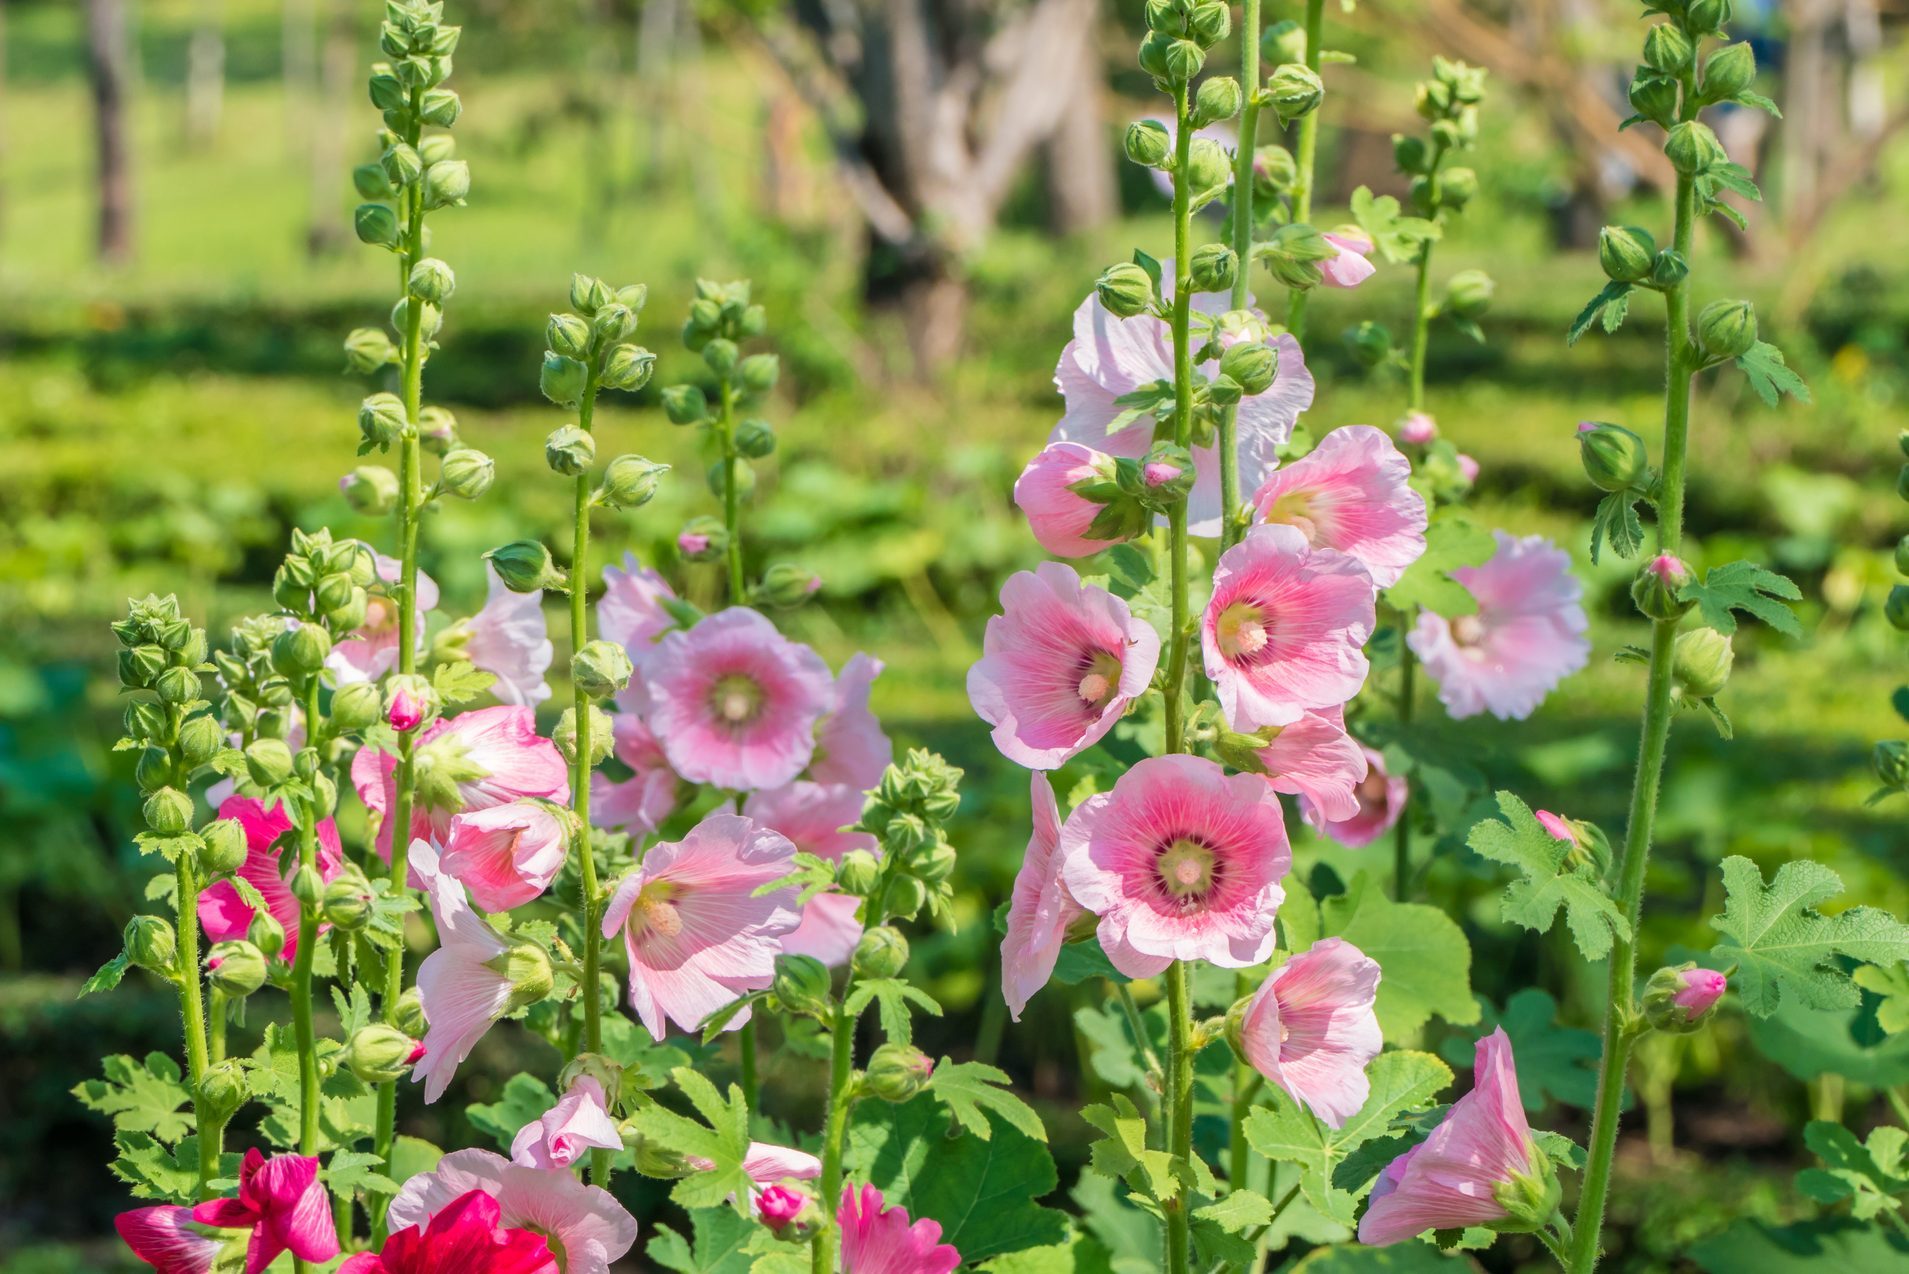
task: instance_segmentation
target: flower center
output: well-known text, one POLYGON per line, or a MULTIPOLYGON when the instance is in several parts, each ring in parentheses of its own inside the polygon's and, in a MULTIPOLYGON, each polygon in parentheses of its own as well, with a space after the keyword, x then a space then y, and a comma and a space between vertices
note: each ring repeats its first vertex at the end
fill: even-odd
POLYGON ((1122 666, 1118 657, 1111 652, 1102 650, 1093 652, 1087 657, 1085 667, 1077 688, 1078 697, 1087 705, 1097 710, 1105 707, 1117 691, 1122 666))
POLYGON ((641 889, 636 904, 639 932, 654 934, 665 939, 677 937, 685 926, 674 900, 676 889, 667 882, 654 882, 641 889))
POLYGON ((1319 532, 1314 509, 1314 493, 1308 490, 1296 490, 1279 497, 1265 515, 1265 522, 1290 525, 1305 535, 1309 543, 1317 545, 1319 532))
POLYGON ((1217 642, 1223 655, 1232 660, 1249 658, 1264 649, 1270 640, 1265 613, 1260 607, 1249 602, 1241 601, 1229 605, 1221 614, 1216 625, 1217 642))
POLYGON ((710 692, 709 700, 712 711, 723 722, 733 726, 747 725, 759 717, 765 698, 762 687, 754 679, 742 674, 728 674, 718 679, 710 692))
POLYGON ((1162 885, 1171 896, 1182 901, 1201 899, 1210 891, 1214 882, 1216 863, 1214 852, 1199 842, 1188 837, 1179 837, 1172 842, 1157 856, 1156 869, 1162 885))
POLYGON ((1452 620, 1450 625, 1453 642, 1463 648, 1472 648, 1478 646, 1486 635, 1486 629, 1482 620, 1476 615, 1462 615, 1452 620))

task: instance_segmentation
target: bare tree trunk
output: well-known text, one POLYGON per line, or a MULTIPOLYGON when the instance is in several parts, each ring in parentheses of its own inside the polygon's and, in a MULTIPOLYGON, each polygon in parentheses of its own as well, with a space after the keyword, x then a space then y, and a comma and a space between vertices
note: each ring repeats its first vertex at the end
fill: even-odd
POLYGON ((344 244, 344 138, 341 130, 346 114, 346 98, 355 70, 356 56, 351 0, 319 0, 320 41, 313 112, 310 117, 309 172, 309 203, 306 241, 308 255, 314 258, 335 254, 344 244))
POLYGON ((98 210, 96 248, 100 260, 116 266, 130 261, 133 251, 133 218, 127 106, 130 59, 124 0, 87 0, 87 26, 90 76, 94 108, 98 210))
POLYGON ((674 119, 673 104, 674 98, 672 56, 675 45, 675 29, 680 17, 680 0, 643 0, 638 21, 636 60, 638 109, 640 113, 639 137, 643 138, 631 184, 638 189, 653 189, 663 181, 665 153, 674 119))
POLYGON ((778 87, 769 91, 764 107, 762 133, 763 183, 762 202, 776 221, 786 224, 793 223, 807 215, 811 204, 811 191, 807 168, 802 157, 802 116, 799 103, 792 93, 778 87))
MULTIPOLYGON (((1062 112, 1054 132, 1040 148, 1052 230, 1062 234, 1073 234, 1103 225, 1114 216, 1117 196, 1113 144, 1105 116, 1099 60, 1085 55, 1075 62, 1080 71, 1072 109, 1062 112)), ((1080 37, 1092 50, 1093 27, 1081 28, 1080 37)))
POLYGON ((187 76, 185 91, 185 137, 190 146, 207 146, 216 140, 222 118, 225 71, 225 44, 223 26, 223 0, 199 0, 199 21, 189 42, 187 76))

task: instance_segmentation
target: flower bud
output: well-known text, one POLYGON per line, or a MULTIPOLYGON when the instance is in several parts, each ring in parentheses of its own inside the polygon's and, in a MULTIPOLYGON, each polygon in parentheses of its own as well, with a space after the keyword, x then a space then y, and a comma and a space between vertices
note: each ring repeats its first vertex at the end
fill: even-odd
POLYGON ((569 294, 570 306, 580 315, 594 315, 596 311, 615 299, 613 290, 600 279, 579 273, 573 273, 569 294))
POLYGON ((165 752, 155 747, 143 748, 136 766, 136 782, 141 792, 152 792, 167 785, 172 775, 172 762, 165 752))
POLYGON ((732 475, 739 498, 746 502, 753 496, 756 484, 754 469, 748 462, 739 458, 733 461, 719 460, 711 464, 706 471, 706 486, 710 493, 719 498, 723 498, 732 475))
POLYGON ((1639 487, 1646 481, 1649 472, 1647 448, 1643 439, 1633 432, 1615 424, 1586 421, 1579 425, 1577 435, 1583 467, 1594 486, 1606 492, 1619 492, 1639 487))
POLYGON ((767 568, 762 579, 751 592, 751 600, 764 608, 787 609, 800 605, 810 599, 821 588, 822 580, 813 571, 787 563, 776 563, 767 568))
POLYGON ((1235 343, 1223 352, 1220 363, 1220 373, 1238 384, 1242 393, 1249 396, 1261 394, 1269 390, 1278 372, 1279 360, 1277 347, 1264 342, 1247 340, 1235 343))
POLYGON ((258 738, 244 750, 249 779, 258 787, 273 787, 286 781, 292 773, 292 758, 290 750, 281 738, 258 738))
POLYGON ((1401 419, 1397 427, 1397 435, 1400 442, 1407 445, 1422 446, 1427 445, 1436 439, 1438 435, 1435 419, 1430 415, 1422 411, 1411 411, 1401 419))
POLYGON ((142 815, 149 828, 162 835, 178 835, 189 830, 193 812, 193 805, 190 797, 176 788, 162 787, 146 796, 142 808, 142 815))
POLYGON ((1166 168, 1172 163, 1172 139, 1166 128, 1158 121, 1148 119, 1134 122, 1126 130, 1123 143, 1126 156, 1132 162, 1148 168, 1166 168))
POLYGON ((786 1011, 827 1021, 833 1011, 830 970, 819 960, 809 956, 784 954, 775 958, 772 992, 786 1011))
POLYGON ((197 859, 203 872, 208 878, 228 875, 239 870, 246 860, 248 848, 242 825, 236 819, 222 818, 208 823, 199 833, 201 843, 197 859))
POLYGON ((1392 350, 1390 332, 1382 325, 1369 319, 1346 329, 1342 338, 1349 352, 1360 365, 1369 368, 1377 367, 1386 361, 1392 350))
POLYGON ((1880 782, 1890 789, 1909 789, 1909 742, 1898 740, 1876 742, 1872 752, 1872 766, 1880 782))
POLYGON ((433 164, 425 172, 423 186, 424 206, 427 211, 449 206, 462 205, 466 200, 470 189, 471 181, 468 165, 462 160, 452 159, 433 164))
POLYGON ((1304 63, 1307 59, 1307 46, 1304 28, 1296 21, 1287 18, 1266 27, 1261 36, 1261 50, 1263 62, 1273 65, 1288 63, 1304 63))
POLYGON ((486 967, 510 981, 511 989, 504 1011, 510 1013, 546 999, 554 990, 554 978, 549 956, 540 946, 523 943, 511 946, 508 950, 486 962, 486 967))
POLYGON ((1642 999, 1644 1018, 1653 1029, 1675 1034, 1691 1033, 1701 1028, 1714 1012, 1728 985, 1726 975, 1688 962, 1678 966, 1661 968, 1648 979, 1642 999))
POLYGON ((385 721, 401 735, 415 731, 436 717, 441 707, 441 701, 435 688, 427 678, 414 674, 398 674, 390 678, 386 684, 385 721))
POLYGON ((540 541, 520 540, 497 548, 484 555, 496 570, 507 588, 514 592, 528 593, 563 584, 563 577, 555 568, 548 550, 540 541))
POLYGON ((598 494, 603 503, 617 509, 633 509, 648 503, 654 496, 660 477, 669 470, 670 466, 653 462, 639 455, 628 454, 615 457, 606 468, 604 479, 598 494))
POLYGON ((1685 176, 1697 175, 1728 158, 1715 135, 1707 125, 1696 121, 1682 121, 1671 127, 1664 149, 1675 170, 1685 176))
POLYGON ((423 1014, 421 994, 415 986, 408 986, 401 994, 392 1015, 394 1025, 412 1037, 421 1037, 429 1027, 423 1014))
POLYGON ((1238 266, 1238 258, 1231 248, 1223 244, 1211 243, 1194 250, 1189 261, 1189 278, 1192 289, 1197 292, 1212 292, 1231 291, 1238 266))
POLYGON ((727 550, 728 542, 727 531, 720 519, 707 516, 693 519, 684 526, 677 536, 678 551, 687 560, 697 562, 715 561, 723 557, 727 550))
POLYGON ((1716 301, 1704 307, 1698 316, 1696 326, 1697 344, 1708 359, 1720 362, 1737 358, 1754 346, 1758 338, 1757 320, 1753 306, 1748 301, 1716 301))
POLYGON ((455 275, 447 263, 435 258, 424 258, 414 266, 408 278, 408 293, 430 303, 441 306, 455 291, 455 275))
POLYGON ((1205 53, 1201 46, 1193 40, 1172 37, 1164 33, 1150 33, 1142 43, 1139 50, 1140 67, 1157 81, 1168 86, 1183 86, 1196 78, 1204 65, 1205 53))
POLYGON ((744 392, 751 394, 766 394, 774 388, 779 378, 780 365, 778 355, 762 353, 749 356, 743 359, 739 369, 739 380, 744 392))
POLYGON ((1647 617, 1656 620, 1674 620, 1688 612, 1694 603, 1680 599, 1680 593, 1692 582, 1692 575, 1685 563, 1670 554, 1661 554, 1640 568, 1631 587, 1632 598, 1640 611, 1647 617))
POLYGON ((1643 73, 1636 76, 1629 85, 1628 94, 1630 105, 1638 115, 1668 130, 1674 124, 1678 108, 1679 89, 1676 81, 1669 77, 1651 73, 1643 73))
POLYGON ((164 918, 154 915, 135 915, 127 924, 123 932, 124 950, 128 960, 136 966, 170 979, 175 974, 176 944, 173 925, 164 918))
POLYGON ((421 95, 419 117, 422 123, 432 127, 447 128, 454 126, 461 115, 461 100, 456 91, 440 87, 428 89, 421 95))
POLYGON ((912 876, 898 876, 893 882, 885 904, 888 915, 913 918, 927 901, 927 887, 922 881, 912 876))
POLYGON ((580 1052, 560 1070, 557 1087, 560 1092, 568 1092, 581 1078, 588 1077, 596 1081, 603 1094, 603 1103, 607 1109, 614 1110, 619 1100, 624 1068, 612 1058, 602 1053, 580 1052))
POLYGON ((385 1023, 371 1023, 354 1032, 346 1044, 343 1061, 349 1071, 364 1083, 373 1085, 395 1081, 406 1074, 424 1052, 420 1042, 396 1027, 385 1023))
POLYGON ((1449 282, 1443 308, 1458 319, 1476 320, 1488 310, 1495 288, 1494 283, 1484 271, 1473 269, 1457 272, 1449 282))
POLYGON ((445 456, 458 446, 455 415, 447 409, 436 406, 426 406, 420 409, 417 427, 420 439, 424 448, 441 457, 445 456))
POLYGON ((590 326, 585 320, 572 313, 550 314, 546 327, 545 340, 549 350, 565 357, 581 359, 588 355, 590 347, 590 326))
POLYGON ((1890 625, 1900 631, 1909 631, 1909 586, 1898 584, 1892 587, 1886 599, 1884 610, 1885 616, 1890 625))
POLYGON ((363 465, 340 478, 339 487, 347 503, 354 511, 367 516, 386 516, 395 508, 399 492, 397 477, 389 468, 376 465, 363 465))
POLYGON ((1190 148, 1188 176, 1189 187, 1197 197, 1221 190, 1230 182, 1232 175, 1231 163, 1225 150, 1216 140, 1195 137, 1190 148))
POLYGON ((236 1059, 227 1058, 209 1065, 201 1077, 197 1087, 199 1117, 210 1124, 222 1124, 244 1104, 249 1095, 243 1069, 236 1059))
POLYGON ((567 476, 577 476, 587 471, 594 461, 595 446, 593 437, 575 424, 560 426, 548 436, 545 446, 547 464, 556 473, 567 476))
POLYGON ((190 768, 205 764, 212 760, 226 743, 224 735, 217 718, 203 714, 188 719, 180 725, 178 746, 181 757, 190 768))
POLYGON ((273 641, 271 657, 274 670, 289 678, 308 677, 322 669, 332 646, 329 634, 322 626, 311 623, 302 623, 279 634, 273 641))
POLYGON ((895 1103, 907 1102, 928 1087, 935 1066, 932 1060, 916 1046, 889 1041, 879 1045, 870 1058, 861 1085, 863 1091, 884 1101, 895 1103))
POLYGON ((154 689, 162 703, 175 706, 186 704, 198 698, 202 689, 198 676, 190 668, 175 665, 160 672, 153 682, 154 689))
POLYGON ((773 453, 776 443, 776 436, 772 426, 766 421, 756 418, 748 418, 737 424, 734 433, 734 443, 737 451, 741 456, 753 459, 765 457, 773 453))
POLYGON ((482 496, 493 484, 495 473, 495 463, 487 454, 472 448, 456 448, 443 457, 440 468, 440 484, 446 493, 460 499, 474 500, 482 496))
POLYGON ((867 929, 858 941, 851 958, 851 970, 857 977, 872 978, 891 978, 899 975, 909 959, 909 944, 900 931, 890 926, 882 925, 867 929))
POLYGON ((604 361, 600 379, 605 387, 618 390, 632 392, 640 389, 648 383, 654 370, 655 356, 645 348, 633 344, 623 343, 612 347, 604 361))
POLYGON ((383 331, 375 328, 358 328, 349 333, 344 343, 344 350, 348 369, 361 374, 372 374, 396 361, 398 357, 397 348, 383 331))
POLYGON ((353 187, 360 198, 370 202, 392 198, 396 193, 379 162, 372 162, 356 166, 352 173, 353 187))
POLYGON ((540 389, 549 400, 561 407, 573 407, 580 401, 587 387, 589 373, 585 364, 574 358, 546 350, 540 371, 540 389))
POLYGON ((1478 180, 1475 171, 1468 167, 1459 166, 1448 169, 1441 173, 1438 182, 1438 194, 1442 206, 1459 212, 1469 204, 1476 195, 1478 188, 1478 180))
POLYGON ((1599 233, 1599 261, 1608 278, 1618 282, 1633 283, 1642 281, 1651 274, 1657 251, 1655 241, 1648 231, 1637 227, 1606 226, 1599 233))
POLYGON ((369 880, 356 864, 347 864, 326 886, 320 903, 324 919, 342 932, 355 932, 364 927, 371 915, 373 896, 369 880))
POLYGON ((1738 42, 1715 50, 1704 62, 1702 88, 1704 100, 1711 102, 1721 102, 1733 99, 1753 82, 1756 72, 1755 55, 1749 42, 1738 42))
POLYGON ((1096 282, 1096 293, 1102 305, 1117 318, 1131 318, 1145 313, 1153 303, 1154 295, 1153 281, 1145 269, 1135 263, 1127 262, 1108 267, 1096 282))
MULTIPOLYGON (((613 727, 609 716, 593 703, 588 703, 588 709, 590 764, 594 766, 608 759, 614 749, 613 727)), ((562 714, 552 734, 552 742, 567 763, 574 764, 577 754, 578 737, 576 711, 572 707, 562 714)))
POLYGON ((1663 74, 1673 76, 1680 74, 1693 64, 1693 49, 1690 39, 1676 25, 1666 23, 1653 26, 1647 33, 1643 47, 1643 59, 1646 65, 1663 74))
POLYGON ((1274 110, 1283 123, 1289 123, 1310 114, 1318 108, 1323 100, 1324 86, 1318 73, 1302 63, 1287 63, 1277 67, 1267 84, 1274 110))
POLYGON ((383 698, 379 685, 369 682, 356 682, 339 688, 332 698, 330 712, 333 727, 341 731, 350 732, 362 730, 379 720, 383 713, 383 698))
POLYGON ((381 447, 387 447, 402 437, 406 427, 406 417, 403 403, 395 394, 379 393, 363 399, 358 414, 358 424, 365 442, 381 447))
POLYGON ((847 893, 862 897, 870 896, 877 886, 880 872, 880 862, 873 853, 863 848, 846 852, 836 865, 836 877, 838 885, 847 893))
POLYGON ((616 695, 628 686, 633 670, 628 654, 620 644, 600 639, 587 642, 571 657, 571 674, 576 687, 592 698, 603 699, 616 695))
POLYGON ((1231 119, 1238 114, 1243 104, 1243 93, 1237 80, 1230 76, 1214 76, 1201 83, 1195 97, 1194 109, 1201 126, 1215 122, 1231 119))
POLYGON ((396 213, 389 206, 379 203, 366 203, 358 206, 354 214, 354 230, 360 240, 369 245, 394 249, 400 244, 400 229, 396 213))
POLYGON ((1734 657, 1731 638, 1707 626, 1678 633, 1673 648, 1672 675, 1675 689, 1681 696, 1700 700, 1712 698, 1723 689, 1732 670, 1734 657))
POLYGON ((660 395, 667 418, 675 425, 687 425, 700 423, 707 418, 707 400, 702 390, 697 385, 685 383, 666 387, 660 395))
POLYGON ((388 183, 395 189, 402 189, 417 180, 424 172, 424 163, 416 149, 399 140, 384 151, 379 162, 388 183))
POLYGON ((261 951, 248 940, 225 940, 212 946, 205 963, 210 985, 228 998, 243 998, 257 991, 265 982, 267 975, 267 962, 261 951))
POLYGON ((636 332, 639 320, 634 311, 614 300, 600 307, 589 322, 593 336, 601 345, 608 346, 625 341, 636 332))
POLYGON ((820 1219, 819 1212, 810 1196, 800 1187, 781 1184, 772 1184, 762 1189, 755 1199, 757 1216, 765 1227, 778 1239, 798 1244, 809 1242, 820 1219))
POLYGON ((702 351, 702 356, 706 366, 720 377, 728 377, 735 369, 740 359, 740 352, 735 343, 725 338, 715 338, 706 343, 702 351))
POLYGON ((1690 0, 1685 11, 1685 24, 1694 35, 1710 35, 1718 32, 1731 17, 1731 0, 1690 0))
POLYGON ((1894 563, 1899 574, 1909 575, 1909 535, 1905 535, 1899 540, 1894 552, 1894 563))
POLYGON ((1227 5, 1216 0, 1205 0, 1194 5, 1188 16, 1188 25, 1191 36, 1205 49, 1225 39, 1230 32, 1230 11, 1227 5))

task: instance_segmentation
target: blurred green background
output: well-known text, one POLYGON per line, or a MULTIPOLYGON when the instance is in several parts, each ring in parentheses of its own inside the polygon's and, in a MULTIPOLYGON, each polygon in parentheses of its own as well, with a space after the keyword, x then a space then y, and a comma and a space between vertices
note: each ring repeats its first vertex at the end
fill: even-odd
MULTIPOLYGON (((670 0, 452 0, 472 203, 431 223, 459 284, 426 391, 500 467, 489 497, 443 509, 426 524, 426 562, 455 614, 482 598, 481 550, 563 524, 569 491, 542 463, 541 440, 561 419, 535 391, 542 325, 576 269, 651 285, 643 338, 660 356, 656 388, 696 371, 674 336, 695 277, 753 277, 785 369, 773 416, 781 436, 748 521, 751 557, 812 565, 826 588, 786 625, 835 663, 860 648, 888 662, 874 702, 898 743, 937 747, 966 769, 959 926, 922 939, 915 968, 948 1010, 922 1027, 926 1048, 998 1058, 1043 1108, 1067 1184, 1084 1154, 1076 1008, 1099 999, 1094 986, 1049 989, 1018 1026, 1003 1022, 988 913, 1004 898, 1026 838, 1026 776, 994 752, 962 689, 1002 578, 1040 559, 1008 497, 1012 479, 1058 417, 1051 374, 1075 307, 1105 263, 1170 242, 1165 205, 1144 175, 1117 162, 1119 128, 1158 105, 1131 66, 1139 4, 1077 5, 1085 69, 1053 144, 1029 151, 979 231, 911 203, 934 282, 960 294, 960 324, 924 305, 922 260, 873 232, 833 155, 827 120, 885 161, 839 81, 832 98, 789 70, 808 10, 670 0)), ((74 998, 142 896, 129 761, 108 752, 120 711, 107 623, 131 595, 173 591, 213 632, 261 608, 289 527, 323 525, 385 545, 391 529, 350 514, 335 483, 352 466, 359 381, 339 374, 344 331, 379 321, 394 295, 389 258, 351 240, 349 166, 375 157, 375 115, 360 93, 380 6, 355 0, 8 0, 0 107, 0 928, 0 1255, 8 1271, 111 1267, 108 1129, 65 1096, 102 1053, 172 1047, 172 997, 137 977, 109 998, 74 998), (128 224, 102 260, 87 19, 104 7, 124 21, 128 224)), ((1889 707, 1903 647, 1880 613, 1901 518, 1891 490, 1909 380, 1909 181, 1896 10, 1856 4, 1878 22, 1870 42, 1747 12, 1788 124, 1726 143, 1766 184, 1749 241, 1707 227, 1697 246, 1697 301, 1743 294, 1813 388, 1814 406, 1767 411, 1735 376, 1700 385, 1690 514, 1700 560, 1765 560, 1803 585, 1806 640, 1746 628, 1725 704, 1738 730, 1726 744, 1696 715, 1676 727, 1643 959, 1709 945, 1719 857, 1817 858, 1843 874, 1852 900, 1904 910, 1902 806, 1867 806, 1869 743, 1904 728, 1889 707)), ((1607 150, 1641 28, 1629 3, 1469 5, 1433 0, 1329 12, 1330 43, 1359 57, 1328 75, 1324 225, 1359 183, 1395 191, 1385 136, 1414 125, 1409 87, 1435 52, 1498 59, 1477 156, 1483 191, 1438 249, 1437 273, 1482 266, 1499 284, 1484 346, 1436 332, 1428 397, 1442 432, 1481 462, 1476 508, 1489 523, 1554 536, 1578 555, 1596 640, 1594 660, 1529 722, 1430 725, 1450 754, 1540 805, 1621 829, 1642 676, 1609 656, 1638 637, 1622 563, 1583 560, 1592 498, 1570 437, 1578 419, 1611 419, 1658 438, 1662 312, 1642 299, 1622 332, 1564 347, 1565 324, 1603 281, 1588 245, 1604 220, 1665 227, 1644 138, 1607 150)), ((1860 1020, 1821 1057, 1729 1013, 1713 1032, 1645 1052, 1613 1212, 1621 1269, 1656 1269, 1736 1216, 1808 1216, 1789 1178, 1810 1160, 1796 1132, 1806 1111, 1864 1120, 1909 1067, 1860 1020)), ((1494 1005, 1534 981, 1559 999, 1561 1022, 1596 1025, 1581 961, 1498 923, 1494 874, 1453 842, 1427 885, 1474 936, 1474 988, 1494 1005)), ((655 504, 598 525, 605 557, 628 546, 710 600, 719 581, 672 555, 681 521, 710 509, 694 434, 668 425, 649 389, 599 418, 604 444, 678 465, 655 504)), ((1403 385, 1351 362, 1336 333, 1364 317, 1404 327, 1409 272, 1385 267, 1368 286, 1316 299, 1309 356, 1321 384, 1311 428, 1397 419, 1403 385)), ((792 1058, 769 1073, 772 1109, 800 1128, 814 1124, 814 1088, 792 1058)), ((531 1057, 494 1037, 462 1086, 477 1101, 531 1057)), ((1535 1122, 1581 1135, 1587 1117, 1566 1086, 1535 1122)), ((1360 859, 1300 833, 1300 857, 1350 877, 1360 859)), ((448 1146, 470 1142, 449 1101, 414 1124, 448 1146)), ((1000 27, 1016 7, 935 5, 1000 27)))

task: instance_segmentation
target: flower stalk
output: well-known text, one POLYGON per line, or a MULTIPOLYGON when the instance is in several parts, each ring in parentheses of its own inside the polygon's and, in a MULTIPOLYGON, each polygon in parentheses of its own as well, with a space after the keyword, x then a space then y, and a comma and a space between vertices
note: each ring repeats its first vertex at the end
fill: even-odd
MULTIPOLYGON (((583 942, 581 987, 584 1015, 583 1052, 595 1053, 601 1050, 600 919, 602 902, 595 865, 590 805, 593 745, 589 740, 593 728, 591 696, 580 682, 572 686, 577 738, 572 766, 572 811, 575 821, 574 834, 580 874, 583 942)), ((581 652, 589 639, 588 594, 588 562, 592 497, 591 479, 587 471, 575 477, 572 558, 568 599, 572 651, 581 652)), ((600 384, 595 366, 590 368, 578 409, 579 428, 590 434, 600 384)), ((611 1154, 601 1148, 591 1150, 589 1178, 593 1184, 605 1185, 612 1169, 611 1154)))
MULTIPOLYGON (((1296 174, 1292 189, 1292 221, 1296 224, 1310 224, 1314 189, 1320 112, 1314 109, 1299 119, 1295 151, 1296 174)), ((1324 0, 1307 0, 1304 21, 1306 67, 1317 76, 1321 67, 1324 0)), ((1287 326, 1296 340, 1304 342, 1309 288, 1290 288, 1287 326)))

